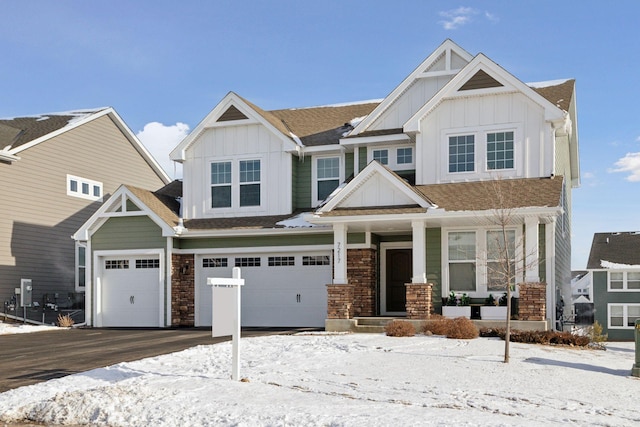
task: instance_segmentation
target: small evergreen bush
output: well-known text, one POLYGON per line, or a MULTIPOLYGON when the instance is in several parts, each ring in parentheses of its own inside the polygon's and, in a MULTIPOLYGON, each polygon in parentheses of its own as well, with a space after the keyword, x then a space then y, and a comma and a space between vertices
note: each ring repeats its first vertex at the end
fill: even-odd
POLYGON ((415 336, 416 330, 413 324, 407 321, 399 320, 393 320, 385 325, 385 331, 387 336, 402 337, 406 337, 415 336))

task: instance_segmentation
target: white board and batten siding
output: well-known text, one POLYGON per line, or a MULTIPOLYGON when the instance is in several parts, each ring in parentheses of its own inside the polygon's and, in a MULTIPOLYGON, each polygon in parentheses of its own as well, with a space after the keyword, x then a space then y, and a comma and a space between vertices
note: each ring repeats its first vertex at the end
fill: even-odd
POLYGON ((416 147, 417 161, 424 166, 416 171, 416 184, 428 184, 467 180, 490 179, 493 172, 486 169, 486 141, 482 138, 488 132, 514 131, 515 147, 515 169, 499 171, 501 177, 526 178, 548 176, 553 172, 553 135, 550 125, 545 122, 545 112, 543 108, 521 93, 506 93, 446 100, 419 121, 421 132, 416 135, 416 147), (471 134, 476 135, 475 172, 449 174, 448 169, 448 136, 471 134))
POLYGON ((330 250, 325 251, 253 253, 246 252, 197 255, 195 276, 196 286, 196 326, 210 326, 212 319, 212 287, 207 285, 207 277, 232 277, 232 270, 236 263, 236 258, 245 260, 241 267, 242 277, 245 281, 241 291, 242 327, 323 327, 327 312, 327 297, 326 284, 331 283, 332 273, 330 250), (314 257, 313 265, 303 265, 304 256, 314 257), (255 265, 259 258, 259 266, 255 265), (324 265, 321 260, 328 261, 324 265), (273 257, 278 261, 273 263, 273 257))
POLYGON ((291 155, 284 151, 282 139, 271 132, 261 124, 249 124, 247 125, 209 128, 187 149, 184 170, 184 187, 183 213, 185 218, 211 218, 215 217, 279 215, 289 213, 291 209, 292 199, 292 176, 291 155), (238 160, 260 159, 261 206, 257 207, 226 209, 211 209, 210 192, 211 161, 232 161, 232 174, 237 174, 238 160))

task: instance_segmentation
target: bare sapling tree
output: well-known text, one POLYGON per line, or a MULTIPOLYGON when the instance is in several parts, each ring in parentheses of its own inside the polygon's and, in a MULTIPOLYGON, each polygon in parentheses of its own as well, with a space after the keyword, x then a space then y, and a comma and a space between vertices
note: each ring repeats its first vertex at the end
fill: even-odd
POLYGON ((517 238, 516 228, 523 225, 521 218, 517 218, 518 203, 516 199, 519 189, 515 187, 515 182, 501 177, 496 177, 493 179, 485 182, 485 189, 492 206, 488 219, 494 229, 487 232, 487 250, 486 254, 487 284, 488 290, 498 290, 505 291, 507 311, 505 330, 505 340, 504 363, 509 363, 510 355, 509 350, 511 327, 512 293, 518 280, 526 270, 533 267, 538 261, 533 257, 527 257, 524 252, 524 240, 517 238))

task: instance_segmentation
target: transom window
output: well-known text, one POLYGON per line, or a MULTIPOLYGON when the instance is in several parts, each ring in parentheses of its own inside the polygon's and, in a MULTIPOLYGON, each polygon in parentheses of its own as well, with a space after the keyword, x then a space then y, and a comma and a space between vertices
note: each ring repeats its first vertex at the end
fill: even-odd
POLYGON ((476 232, 449 232, 448 237, 449 282, 450 291, 476 291, 476 232))
POLYGON ((388 150, 386 149, 380 149, 376 150, 373 150, 373 159, 386 166, 389 162, 388 150))
POLYGON ((514 132, 512 131, 505 132, 489 133, 487 135, 487 170, 514 169, 514 132))
POLYGON ((95 181, 84 178, 71 175, 67 175, 67 195, 94 201, 102 201, 103 193, 103 186, 102 182, 95 181))
POLYGON ((640 304, 620 304, 610 303, 607 308, 608 314, 608 328, 613 329, 630 329, 634 328, 636 319, 640 319, 640 304))
POLYGON ((240 206, 260 206, 260 160, 243 160, 239 162, 240 168, 240 206))
POLYGON ((340 170, 340 162, 338 157, 332 157, 330 158, 318 158, 316 163, 317 167, 317 198, 320 202, 324 200, 339 186, 340 170))
POLYGON ((449 136, 449 173, 464 172, 471 172, 475 170, 475 135, 461 135, 457 136, 449 136))
POLYGON ((640 271, 617 271, 619 272, 612 271, 608 271, 608 291, 640 291, 640 271))
POLYGON ((231 207, 232 200, 231 195, 231 184, 232 180, 231 161, 225 162, 217 162, 211 163, 211 207, 216 208, 231 207))

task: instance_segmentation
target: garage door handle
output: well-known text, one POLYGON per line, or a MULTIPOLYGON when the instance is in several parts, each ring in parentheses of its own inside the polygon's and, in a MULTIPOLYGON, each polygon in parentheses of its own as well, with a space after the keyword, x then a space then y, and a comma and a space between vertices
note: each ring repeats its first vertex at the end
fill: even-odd
POLYGON ((297 304, 298 303, 302 302, 301 301, 301 294, 297 294, 296 297, 297 304))
POLYGON ((132 296, 134 295, 130 296, 130 304, 134 304, 134 296, 132 296))

